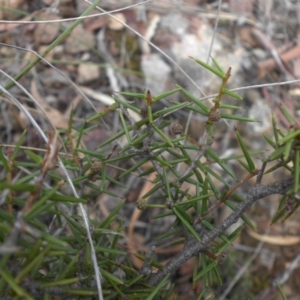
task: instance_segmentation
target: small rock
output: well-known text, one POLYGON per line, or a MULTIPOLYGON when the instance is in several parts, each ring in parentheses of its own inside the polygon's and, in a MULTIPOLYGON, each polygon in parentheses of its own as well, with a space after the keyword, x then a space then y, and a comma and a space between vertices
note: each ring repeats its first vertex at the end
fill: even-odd
MULTIPOLYGON (((54 23, 48 23, 44 24, 38 24, 37 25, 34 31, 34 38, 37 43, 49 45, 59 34, 59 25, 54 23)), ((58 16, 54 14, 50 14, 47 12, 43 11, 38 14, 38 18, 42 20, 59 20, 62 19, 58 16)))
MULTIPOLYGON (((110 16, 108 23, 108 28, 112 30, 120 31, 124 29, 124 25, 123 24, 119 22, 115 19, 111 17, 110 16)), ((125 23, 126 21, 125 15, 121 13, 115 13, 117 14, 113 14, 114 17, 125 23)))
POLYGON ((97 79, 100 75, 100 71, 98 66, 97 65, 89 64, 80 64, 78 68, 78 75, 77 80, 78 84, 84 84, 92 81, 97 79))
POLYGON ((170 76, 171 71, 171 67, 163 60, 159 54, 153 53, 155 54, 145 55, 142 57, 141 66, 144 74, 146 74, 145 80, 145 84, 146 88, 150 90, 152 95, 158 95, 166 90, 166 86, 167 80, 170 76))
POLYGON ((71 54, 75 54, 87 51, 92 48, 95 47, 95 39, 93 33, 87 31, 83 28, 82 24, 79 24, 72 32, 66 41, 65 48, 66 52, 71 54))

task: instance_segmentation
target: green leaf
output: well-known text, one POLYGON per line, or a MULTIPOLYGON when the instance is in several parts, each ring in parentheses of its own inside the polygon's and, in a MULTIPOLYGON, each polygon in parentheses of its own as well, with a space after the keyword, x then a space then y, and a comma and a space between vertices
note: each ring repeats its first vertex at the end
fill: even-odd
POLYGON ((219 157, 212 149, 208 147, 207 149, 206 147, 205 153, 206 151, 206 155, 208 155, 208 159, 211 160, 211 158, 216 161, 216 162, 221 163, 222 161, 219 157))
POLYGON ((284 143, 290 142, 300 135, 300 130, 295 130, 297 131, 291 130, 289 134, 288 134, 280 140, 277 142, 281 145, 286 144, 284 143))
POLYGON ((192 57, 191 57, 192 59, 205 68, 209 71, 213 73, 219 77, 219 78, 224 79, 226 74, 223 72, 219 70, 219 68, 216 69, 214 68, 202 61, 194 58, 192 57))
POLYGON ((284 146, 283 145, 284 149, 283 160, 286 161, 290 160, 290 157, 292 149, 293 141, 288 141, 290 142, 286 142, 284 146))
POLYGON ((203 195, 191 198, 191 199, 176 203, 175 205, 176 207, 179 206, 186 204, 188 204, 200 201, 200 200, 207 199, 215 195, 213 193, 207 194, 206 195, 204 191, 203 194, 203 195))
MULTIPOLYGON (((208 182, 210 187, 214 193, 216 198, 220 198, 221 195, 220 192, 215 183, 213 179, 212 181, 212 179, 208 173, 207 176, 208 182)), ((208 172, 211 173, 209 172, 214 172, 212 170, 208 168, 208 172)))
POLYGON ((95 290, 92 290, 88 289, 90 290, 78 289, 79 290, 75 289, 68 289, 64 288, 64 294, 68 294, 82 296, 86 298, 84 299, 88 299, 85 297, 90 296, 96 296, 94 297, 98 296, 98 292, 95 288, 95 290))
POLYGON ((89 162, 93 161, 90 159, 93 157, 94 157, 100 160, 104 160, 105 155, 97 151, 93 151, 82 148, 75 148, 75 151, 78 152, 85 154, 86 154, 86 160, 89 162))
POLYGON ((101 148, 110 143, 114 141, 125 134, 125 130, 123 130, 125 129, 121 130, 113 136, 112 137, 107 139, 98 146, 98 148, 101 148))
POLYGON ((112 104, 96 114, 87 119, 86 122, 89 123, 94 121, 105 116, 107 114, 116 110, 119 106, 119 104, 118 103, 114 103, 112 104))
POLYGON ((281 146, 281 147, 278 148, 273 151, 270 155, 268 159, 268 161, 272 161, 277 159, 282 158, 285 150, 285 148, 281 146))
POLYGON ((278 139, 279 141, 278 132, 278 128, 275 117, 274 118, 274 114, 272 114, 272 123, 273 133, 275 140, 278 146, 278 139))
POLYGON ((284 208, 285 208, 288 196, 286 195, 284 195, 281 199, 279 205, 278 206, 278 210, 277 208, 278 211, 284 208))
POLYGON ((243 96, 242 98, 240 95, 233 92, 226 88, 224 88, 222 92, 224 92, 222 93, 230 96, 234 98, 239 100, 243 100, 243 96))
POLYGON ((114 217, 119 211, 121 209, 125 202, 125 199, 121 201, 120 202, 111 212, 108 217, 106 217, 104 221, 99 225, 99 228, 104 228, 108 227, 108 226, 112 221, 114 217))
POLYGON ((117 92, 120 94, 127 97, 131 97, 135 98, 142 99, 144 100, 146 96, 145 97, 145 93, 139 93, 123 92, 117 92))
POLYGON ((299 172, 300 156, 300 150, 298 149, 295 150, 294 165, 294 193, 296 194, 298 192, 299 188, 299 172))
POLYGON ((186 213, 184 217, 179 210, 179 207, 175 207, 175 205, 172 210, 176 215, 182 222, 185 226, 196 239, 200 242, 200 238, 198 234, 186 218, 186 213))
POLYGON ((163 187, 163 185, 161 181, 161 179, 155 186, 150 189, 147 193, 142 196, 142 198, 146 198, 153 194, 155 192, 163 187))
POLYGON ((269 145, 270 145, 275 149, 277 149, 278 148, 277 143, 272 140, 272 139, 267 136, 268 135, 263 134, 264 139, 266 140, 269 145))
POLYGON ((169 181, 165 168, 163 168, 163 174, 162 174, 164 178, 165 186, 165 188, 167 192, 168 197, 168 201, 173 201, 171 192, 170 188, 169 181))
POLYGON ((219 164, 224 171, 230 176, 234 179, 237 180, 236 176, 235 175, 229 168, 228 166, 223 163, 219 163, 219 164))
POLYGON ((229 244, 227 241, 223 241, 217 245, 215 255, 217 255, 217 256, 224 252, 228 247, 232 245, 233 241, 239 237, 241 233, 241 231, 244 229, 244 225, 241 225, 232 232, 227 238, 229 242, 229 244))
POLYGON ((208 132, 210 137, 212 138, 210 139, 214 139, 214 126, 211 124, 207 123, 206 126, 208 132))
POLYGON ((226 104, 222 104, 221 102, 220 107, 222 109, 230 109, 234 110, 241 109, 241 107, 233 105, 226 104))
POLYGON ((142 146, 142 142, 143 144, 144 139, 150 135, 150 131, 147 131, 143 133, 138 137, 132 140, 130 145, 127 146, 123 148, 120 152, 121 153, 125 153, 123 152, 127 151, 133 147, 131 146, 133 146, 138 149, 140 149, 142 146))
POLYGON ((50 200, 60 202, 64 202, 69 203, 67 202, 76 203, 84 203, 87 201, 84 199, 75 197, 67 195, 57 194, 59 193, 54 193, 53 195, 52 193, 50 200))
POLYGON ((220 275, 219 271, 217 267, 215 267, 214 269, 213 267, 213 272, 215 276, 215 277, 217 280, 219 284, 219 285, 223 285, 223 282, 220 275))
POLYGON ((167 92, 161 94, 154 97, 153 98, 153 102, 156 102, 169 96, 175 93, 176 93, 181 90, 181 88, 177 88, 172 90, 171 90, 167 92))
POLYGON ((101 252, 105 253, 114 254, 119 256, 121 255, 125 255, 123 256, 127 255, 127 252, 115 249, 99 246, 96 246, 95 249, 97 252, 101 252))
POLYGON ((0 274, 3 279, 7 282, 10 287, 19 297, 24 298, 28 300, 34 300, 34 298, 29 295, 21 286, 17 283, 16 282, 12 276, 8 271, 1 268, 0 269, 0 274))
POLYGON ((19 138, 19 139, 13 152, 11 158, 12 161, 14 161, 20 149, 20 147, 24 140, 27 132, 27 130, 24 130, 20 137, 19 138))
MULTIPOLYGON (((202 220, 201 223, 204 227, 210 230, 214 230, 215 227, 210 223, 206 220, 202 220)), ((226 235, 222 233, 219 237, 221 239, 229 245, 232 243, 228 240, 228 239, 226 235)))
POLYGON ((221 118, 228 119, 236 120, 244 122, 257 122, 256 120, 240 116, 226 113, 222 112, 221 113, 221 118))
POLYGON ((41 164, 43 160, 43 158, 39 155, 38 155, 33 152, 29 150, 27 150, 25 149, 24 151, 29 158, 33 161, 38 164, 41 164))
MULTIPOLYGON (((224 158, 223 156, 222 161, 226 162, 227 161, 233 160, 234 161, 240 158, 242 158, 245 156, 242 154, 238 155, 233 155, 229 157, 224 158)), ((267 151, 265 150, 260 150, 256 151, 253 151, 249 152, 251 156, 252 156, 264 153, 267 151)))
POLYGON ((181 103, 175 104, 169 107, 167 107, 161 110, 156 112, 153 114, 153 118, 158 118, 160 116, 171 114, 173 112, 179 111, 181 109, 188 106, 188 103, 186 102, 181 103))
POLYGON ((86 229, 82 226, 76 221, 71 217, 67 216, 66 214, 62 212, 62 213, 66 219, 72 231, 75 236, 79 237, 78 232, 81 236, 85 237, 86 235, 86 229))
POLYGON ((280 103, 280 108, 283 113, 285 117, 288 121, 288 122, 292 124, 292 123, 296 123, 295 122, 293 118, 285 107, 281 104, 280 103))
POLYGON ((167 281, 170 275, 171 274, 167 274, 156 286, 149 296, 146 296, 148 297, 144 300, 151 300, 155 299, 156 296, 162 293, 160 291, 167 281))
MULTIPOLYGON (((188 109, 188 110, 196 112, 198 114, 202 114, 200 115, 206 116, 209 114, 201 108, 192 104, 189 105, 185 107, 188 109)), ((185 103, 187 103, 186 101, 185 103)))
POLYGON ((116 284, 120 285, 124 285, 124 282, 120 279, 114 275, 107 271, 103 268, 101 270, 101 274, 102 274, 104 278, 113 282, 116 284))
POLYGON ((210 57, 212 60, 217 69, 222 73, 225 74, 225 72, 216 60, 212 57, 210 57))
POLYGON ((198 280, 209 272, 218 265, 218 262, 216 261, 214 261, 210 263, 207 267, 203 268, 203 270, 195 276, 194 280, 198 280))
POLYGON ((122 112, 121 109, 118 109, 119 114, 121 121, 122 124, 125 131, 125 133, 127 140, 129 144, 131 143, 131 139, 128 128, 126 123, 122 112))
POLYGON ((136 155, 135 153, 131 153, 129 154, 122 155, 114 157, 113 157, 109 159, 105 160, 105 163, 110 163, 118 161, 124 161, 128 160, 136 155))
POLYGON ((149 161, 148 157, 146 157, 140 160, 140 161, 136 163, 130 168, 124 172, 120 174, 118 178, 120 179, 121 178, 131 173, 140 167, 148 161, 149 161))
POLYGON ((23 183, 19 184, 8 184, 4 182, 0 182, 0 190, 9 189, 14 191, 29 192, 35 192, 37 190, 37 186, 33 184, 27 184, 23 183))
POLYGON ((55 279, 59 281, 64 279, 71 273, 73 274, 76 269, 76 265, 78 262, 79 254, 78 254, 73 257, 73 258, 63 270, 61 273, 57 274, 57 278, 55 279))
POLYGON ((249 168, 248 164, 247 164, 240 160, 237 161, 250 173, 251 172, 249 168))
MULTIPOLYGON (((78 137, 76 137, 76 144, 74 148, 79 148, 81 143, 82 138, 85 132, 85 128, 86 122, 83 122, 78 132, 78 137)), ((91 126, 93 130, 94 129, 97 128, 96 124, 95 126, 91 126)), ((77 155, 78 154, 74 149, 74 155, 77 155)), ((72 132, 69 133, 72 135, 72 132)))
POLYGON ((100 189, 101 191, 105 189, 105 184, 106 180, 107 170, 105 166, 106 165, 103 165, 101 171, 101 182, 100 189))
POLYGON ((165 135, 158 127, 153 124, 151 124, 151 126, 162 138, 170 147, 174 147, 174 146, 171 140, 169 139, 165 135))
POLYGON ((128 102, 127 101, 123 101, 123 100, 115 96, 113 96, 113 98, 117 103, 122 105, 127 108, 137 113, 138 114, 140 114, 140 109, 132 105, 128 102))
POLYGON ((53 245, 49 244, 41 251, 40 252, 35 258, 28 262, 23 266, 21 270, 18 274, 16 278, 16 282, 19 284, 23 279, 24 277, 30 273, 33 268, 37 265, 41 265, 47 253, 51 250, 52 246, 53 245))
POLYGON ((46 208, 45 206, 45 202, 51 198, 58 190, 61 187, 57 185, 58 186, 55 186, 51 189, 46 192, 38 201, 34 203, 32 207, 27 210, 24 214, 25 220, 29 220, 28 221, 36 215, 37 211, 42 212, 39 210, 43 210, 42 211, 46 208))
MULTIPOLYGON (((243 215, 239 217, 252 229, 257 232, 257 230, 253 223, 250 220, 250 219, 243 214, 243 215)), ((228 200, 224 202, 226 203, 225 204, 234 211, 235 211, 236 207, 236 206, 232 201, 228 200)))
POLYGON ((72 285, 78 282, 81 279, 78 277, 74 278, 70 278, 52 282, 44 283, 40 285, 40 288, 43 289, 48 288, 62 286, 67 285, 72 285))
POLYGON ((187 99, 189 99, 194 103, 199 106, 202 110, 206 112, 206 115, 208 115, 208 113, 210 110, 211 109, 207 106, 200 100, 194 96, 185 89, 177 85, 177 86, 181 88, 181 92, 189 98, 187 99))
POLYGON ((2 146, 0 149, 0 159, 4 167, 6 172, 9 172, 10 170, 9 164, 8 163, 2 151, 2 146))
POLYGON ((235 131, 236 135, 241 148, 244 154, 250 173, 255 172, 256 169, 253 161, 249 152, 248 153, 248 149, 239 133, 236 129, 235 131))
POLYGON ((272 224, 276 223, 279 219, 283 218, 286 212, 286 210, 287 209, 283 208, 277 212, 273 218, 271 222, 271 224, 272 224))
MULTIPOLYGON (((206 168, 206 172, 213 176, 214 177, 219 181, 223 183, 224 185, 229 187, 231 186, 225 179, 225 178, 219 175, 214 171, 213 170, 212 168, 206 168)), ((210 184, 216 196, 219 195, 218 198, 220 195, 220 193, 215 184, 214 183, 210 184)), ((200 162, 196 162, 197 165, 200 165, 200 162)), ((211 179, 210 177, 210 181, 212 181, 211 179)))
POLYGON ((275 281, 275 283, 279 291, 282 298, 282 300, 288 300, 288 299, 285 293, 279 284, 275 281))

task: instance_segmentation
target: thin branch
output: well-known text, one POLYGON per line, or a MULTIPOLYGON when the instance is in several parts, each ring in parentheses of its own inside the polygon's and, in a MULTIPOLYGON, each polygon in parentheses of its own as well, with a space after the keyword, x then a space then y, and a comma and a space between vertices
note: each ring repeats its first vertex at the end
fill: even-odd
POLYGON ((170 261, 162 270, 157 273, 152 275, 149 280, 149 284, 155 285, 164 278, 167 274, 174 272, 178 267, 191 258, 201 252, 205 251, 209 243, 226 231, 230 226, 237 222, 244 212, 248 209, 257 201, 267 196, 275 194, 279 194, 284 195, 289 189, 293 187, 293 177, 289 177, 284 179, 265 186, 259 184, 251 188, 245 200, 237 206, 235 211, 218 226, 204 235, 201 242, 197 242, 196 240, 189 244, 189 247, 185 249, 170 261))

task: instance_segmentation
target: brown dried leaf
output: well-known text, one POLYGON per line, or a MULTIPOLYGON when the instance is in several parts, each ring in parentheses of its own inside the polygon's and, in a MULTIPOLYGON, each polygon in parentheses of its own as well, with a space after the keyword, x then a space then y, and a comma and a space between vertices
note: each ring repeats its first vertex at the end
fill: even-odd
POLYGON ((247 229, 248 234, 255 239, 261 241, 265 243, 276 245, 285 246, 289 246, 293 245, 298 244, 300 243, 300 237, 298 236, 292 236, 288 235, 284 236, 278 235, 274 236, 266 235, 261 235, 253 231, 254 230, 247 229))
POLYGON ((31 84, 31 92, 34 97, 38 102, 38 103, 43 110, 46 115, 48 120, 57 128, 64 128, 64 129, 68 128, 68 121, 66 117, 57 110, 51 107, 45 102, 43 98, 40 94, 37 88, 36 84, 37 83, 33 80, 31 84))

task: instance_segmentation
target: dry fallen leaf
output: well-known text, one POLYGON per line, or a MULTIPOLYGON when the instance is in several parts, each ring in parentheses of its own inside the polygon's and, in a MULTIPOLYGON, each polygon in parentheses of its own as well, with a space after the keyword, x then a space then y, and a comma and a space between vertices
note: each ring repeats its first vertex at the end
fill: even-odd
POLYGON ((33 96, 37 101, 41 109, 42 109, 46 116, 48 120, 53 126, 57 128, 61 128, 65 129, 68 128, 68 119, 62 114, 57 110, 48 105, 40 94, 37 88, 36 83, 34 80, 31 83, 31 92, 33 96))
POLYGON ((285 235, 287 236, 276 235, 272 236, 268 235, 261 235, 257 233, 252 230, 247 229, 248 234, 255 239, 261 241, 265 243, 282 246, 289 246, 294 245, 300 243, 300 238, 299 236, 295 236, 285 235))

